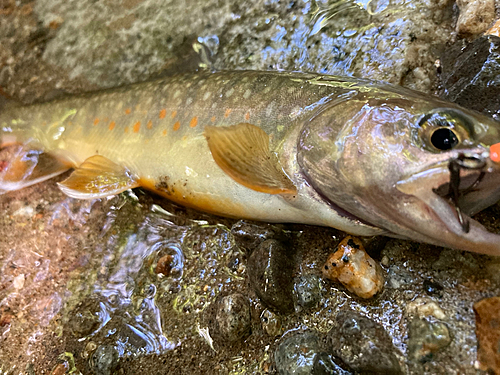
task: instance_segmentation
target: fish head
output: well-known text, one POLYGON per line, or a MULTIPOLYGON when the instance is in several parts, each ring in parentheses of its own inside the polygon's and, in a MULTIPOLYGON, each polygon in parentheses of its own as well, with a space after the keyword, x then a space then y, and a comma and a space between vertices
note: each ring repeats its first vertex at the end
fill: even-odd
POLYGON ((384 93, 383 89, 357 94, 355 98, 324 107, 319 113, 307 121, 302 129, 297 146, 297 157, 300 168, 307 181, 320 196, 334 207, 339 207, 361 221, 386 230, 388 235, 458 249, 500 256, 500 235, 489 232, 470 216, 495 203, 500 199, 500 124, 486 116, 437 99, 433 99, 406 89, 393 89, 384 93))

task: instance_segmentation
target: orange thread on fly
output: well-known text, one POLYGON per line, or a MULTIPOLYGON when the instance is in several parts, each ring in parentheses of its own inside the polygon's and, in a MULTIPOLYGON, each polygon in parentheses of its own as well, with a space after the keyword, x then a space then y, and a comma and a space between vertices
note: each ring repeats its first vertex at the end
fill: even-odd
POLYGON ((490 146, 490 158, 492 162, 499 163, 500 161, 500 143, 497 143, 490 146))

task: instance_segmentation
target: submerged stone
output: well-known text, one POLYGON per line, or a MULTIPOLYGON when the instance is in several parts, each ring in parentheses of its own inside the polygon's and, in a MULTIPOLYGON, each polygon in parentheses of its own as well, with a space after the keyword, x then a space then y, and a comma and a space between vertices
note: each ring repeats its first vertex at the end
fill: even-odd
POLYGON ((311 374, 314 366, 316 356, 320 350, 320 340, 316 333, 312 332, 304 332, 302 333, 298 333, 286 338, 276 349, 275 356, 276 367, 280 375, 307 375, 311 374))
POLYGON ((109 345, 103 345, 99 346, 92 356, 89 362, 90 368, 94 375, 110 375, 116 370, 118 366, 119 356, 117 349, 113 346, 109 345))
POLYGON ((218 304, 218 308, 216 314, 216 319, 220 334, 227 340, 231 342, 239 341, 245 339, 250 334, 251 328, 251 318, 249 302, 248 298, 239 293, 235 293, 221 298, 218 304))
POLYGON ((500 113, 500 38, 493 35, 486 35, 478 38, 469 44, 459 41, 452 45, 442 54, 441 61, 442 72, 441 80, 444 91, 443 95, 446 99, 468 108, 479 111, 492 116, 497 119, 500 113))
POLYGON ((286 237, 280 229, 270 224, 255 224, 240 220, 232 226, 231 231, 238 246, 246 251, 250 254, 252 252, 265 241, 269 239, 283 239, 286 237))
POLYGON ((280 336, 282 329, 282 325, 280 316, 267 309, 262 312, 261 317, 261 321, 262 327, 267 334, 272 337, 280 336))
POLYGON ((273 310, 282 313, 290 313, 294 311, 293 294, 293 276, 294 264, 291 251, 282 243, 274 239, 270 239, 263 242, 251 255, 248 261, 247 270, 251 285, 264 305, 273 310))
POLYGON ((328 341, 333 355, 341 360, 356 372, 374 374, 403 374, 396 353, 397 349, 394 346, 391 338, 382 326, 365 316, 353 311, 343 311, 336 315, 335 327, 330 330, 328 334, 328 341))
POLYGON ((345 370, 336 363, 330 355, 324 352, 321 352, 316 355, 311 375, 349 375, 352 373, 345 370))
POLYGON ((320 278, 316 275, 304 275, 298 277, 294 279, 294 294, 296 298, 297 308, 300 309, 307 309, 315 307, 318 304, 322 297, 321 293, 320 278))
POLYGON ((448 328, 443 322, 430 322, 424 319, 414 318, 409 326, 409 330, 408 351, 410 359, 420 362, 424 362, 432 360, 433 354, 450 344, 451 340, 448 328))
POLYGON ((500 373, 500 297, 493 297, 489 298, 486 298, 474 304, 474 309, 476 320, 476 333, 478 344, 477 360, 480 368, 485 371, 489 369, 496 373, 500 373))

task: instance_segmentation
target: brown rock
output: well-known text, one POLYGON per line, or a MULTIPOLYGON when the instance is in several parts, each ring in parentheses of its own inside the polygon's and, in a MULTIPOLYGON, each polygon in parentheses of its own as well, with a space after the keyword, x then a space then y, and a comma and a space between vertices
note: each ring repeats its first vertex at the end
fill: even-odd
POLYGON ((486 370, 490 369, 497 374, 500 373, 500 354, 498 350, 500 343, 500 297, 493 297, 484 299, 474 304, 474 309, 476 320, 476 334, 478 342, 478 347, 477 360, 481 369, 486 370))
POLYGON ((163 274, 163 275, 168 277, 170 274, 172 267, 172 263, 174 259, 175 258, 171 255, 165 255, 159 259, 156 266, 155 271, 158 274, 163 274))
POLYGON ((457 31, 460 36, 475 36, 487 30, 487 29, 493 21, 495 16, 495 4, 494 0, 458 0, 457 2, 460 12, 457 24, 457 31))
POLYGON ((384 283, 383 271, 380 265, 367 254, 360 240, 351 236, 347 236, 339 243, 337 251, 331 254, 328 259, 323 268, 323 277, 333 280, 337 280, 345 286, 350 291, 362 298, 370 298, 382 290, 384 283))

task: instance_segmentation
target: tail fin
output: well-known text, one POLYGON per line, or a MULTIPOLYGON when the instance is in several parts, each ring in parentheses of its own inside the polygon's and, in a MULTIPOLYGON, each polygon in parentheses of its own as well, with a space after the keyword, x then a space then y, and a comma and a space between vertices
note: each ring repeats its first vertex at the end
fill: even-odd
POLYGON ((16 106, 15 102, 5 98, 0 88, 0 195, 9 191, 19 190, 23 188, 51 178, 71 168, 70 166, 59 159, 45 152, 27 140, 30 128, 21 124, 11 124, 1 120, 3 112, 12 106, 16 106))

